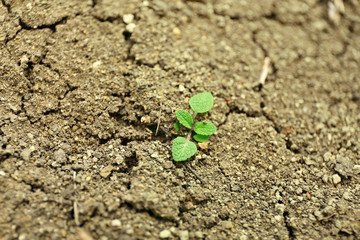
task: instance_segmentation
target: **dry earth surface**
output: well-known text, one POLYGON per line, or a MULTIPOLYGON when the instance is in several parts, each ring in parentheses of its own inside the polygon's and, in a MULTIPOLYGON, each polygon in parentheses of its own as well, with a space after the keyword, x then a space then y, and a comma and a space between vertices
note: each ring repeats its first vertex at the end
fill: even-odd
POLYGON ((328 0, 253 1, 227 0, 168 1, 112 0, 1 0, 0 5, 0 239, 76 239, 80 240, 143 239, 360 239, 360 3, 356 0, 345 1, 345 11, 338 26, 328 19, 328 0), (188 98, 201 91, 210 91, 215 97, 215 106, 206 117, 217 125, 218 131, 189 163, 204 180, 203 185, 184 165, 173 162, 171 155, 172 138, 161 132, 155 137, 155 130, 159 117, 162 126, 173 134, 174 112, 179 109, 188 109, 188 98), (258 82, 265 56, 272 59, 266 84, 261 87, 258 82))

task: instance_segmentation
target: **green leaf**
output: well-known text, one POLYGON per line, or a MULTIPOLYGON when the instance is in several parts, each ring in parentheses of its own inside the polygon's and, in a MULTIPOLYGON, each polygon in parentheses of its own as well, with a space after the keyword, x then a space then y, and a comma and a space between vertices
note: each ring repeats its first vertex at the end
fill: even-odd
POLYGON ((205 92, 194 95, 189 101, 189 103, 192 110, 197 113, 202 113, 207 112, 212 108, 214 101, 214 99, 211 93, 209 92, 205 92))
POLYGON ((180 127, 180 126, 179 122, 175 122, 174 127, 176 131, 179 131, 180 127))
POLYGON ((193 119, 191 115, 191 114, 184 110, 180 110, 176 111, 176 116, 178 120, 181 124, 187 128, 191 129, 193 124, 193 119))
POLYGON ((197 149, 196 144, 188 140, 183 137, 178 137, 173 141, 172 150, 172 154, 174 161, 184 161, 186 160, 192 156, 197 152, 197 149))
POLYGON ((208 140, 209 136, 210 135, 203 135, 197 134, 193 136, 194 139, 199 142, 206 142, 208 140))
POLYGON ((203 135, 210 135, 216 132, 216 130, 217 130, 215 125, 209 122, 210 123, 197 122, 194 127, 194 131, 198 134, 203 135))

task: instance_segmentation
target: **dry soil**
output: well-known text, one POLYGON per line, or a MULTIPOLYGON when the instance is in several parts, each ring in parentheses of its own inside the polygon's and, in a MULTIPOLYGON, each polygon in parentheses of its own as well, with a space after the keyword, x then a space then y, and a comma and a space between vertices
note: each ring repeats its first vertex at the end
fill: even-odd
POLYGON ((328 0, 253 1, 227 0, 157 0, 151 1, 129 0, 41 0, 1 0, 0 5, 0 239, 70 239, 74 240, 149 239, 360 239, 360 1, 345 0, 345 11, 338 26, 328 19, 328 0), (215 97, 215 106, 205 118, 211 120, 219 130, 210 138, 207 148, 202 149, 188 162, 204 180, 203 184, 182 164, 174 163, 171 156, 171 138, 162 131, 155 137, 157 121, 174 136, 175 110, 188 108, 188 98, 201 91, 210 91, 215 97), (265 56, 271 59, 268 78, 263 86, 258 83, 265 56))

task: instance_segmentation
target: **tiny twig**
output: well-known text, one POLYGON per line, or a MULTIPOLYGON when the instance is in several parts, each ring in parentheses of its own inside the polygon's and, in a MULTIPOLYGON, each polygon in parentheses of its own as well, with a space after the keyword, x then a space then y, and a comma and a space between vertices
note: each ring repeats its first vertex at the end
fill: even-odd
POLYGON ((200 180, 201 183, 203 183, 203 180, 201 178, 191 166, 190 165, 189 166, 187 162, 183 162, 184 165, 195 175, 198 180, 200 180))
POLYGON ((79 213, 79 209, 78 207, 76 195, 77 195, 77 188, 75 180, 76 180, 76 173, 74 170, 73 175, 74 185, 75 199, 73 203, 73 207, 74 215, 75 224, 78 226, 80 226, 79 213))
POLYGON ((341 19, 341 14, 343 14, 345 13, 345 9, 344 5, 343 0, 335 0, 331 1, 329 0, 328 3, 328 16, 331 22, 332 21, 337 27, 340 23, 341 19))
POLYGON ((74 215, 75 224, 78 226, 80 226, 79 213, 78 205, 76 199, 73 203, 73 207, 74 215))
POLYGON ((343 0, 334 0, 335 7, 337 8, 340 13, 345 13, 345 9, 344 5, 343 0))
POLYGON ((264 62, 262 69, 262 71, 259 79, 259 83, 260 85, 264 85, 268 74, 268 66, 269 68, 270 59, 269 57, 265 57, 264 62))
POLYGON ((162 126, 159 127, 167 136, 172 137, 172 135, 169 131, 165 130, 167 129, 162 126))

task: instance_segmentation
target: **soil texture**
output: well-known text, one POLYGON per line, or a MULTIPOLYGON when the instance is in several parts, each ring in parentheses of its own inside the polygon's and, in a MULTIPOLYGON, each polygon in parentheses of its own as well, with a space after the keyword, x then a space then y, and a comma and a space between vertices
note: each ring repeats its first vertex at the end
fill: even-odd
POLYGON ((21 0, 1 0, 0 5, 0 239, 68 239, 72 240, 153 239, 360 239, 360 1, 344 0, 345 10, 338 25, 330 20, 328 0, 245 1, 233 0, 91 0, 21 0), (176 133, 173 129, 176 109, 188 109, 189 98, 202 91, 210 91, 215 97, 214 108, 203 117, 215 124, 218 130, 188 163, 203 180, 203 184, 183 164, 172 161, 171 145, 176 133), (266 56, 270 59, 268 76, 264 84, 258 84, 266 56), (163 130, 155 134, 158 122, 163 130))

